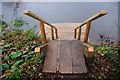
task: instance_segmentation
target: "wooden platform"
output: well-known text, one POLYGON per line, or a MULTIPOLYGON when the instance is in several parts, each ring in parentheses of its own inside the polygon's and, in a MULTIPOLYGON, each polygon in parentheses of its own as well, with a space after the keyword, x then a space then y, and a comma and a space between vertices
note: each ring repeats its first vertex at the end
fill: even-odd
POLYGON ((87 73, 85 62, 84 57, 84 49, 86 48, 83 48, 83 43, 82 45, 81 41, 77 40, 54 40, 56 41, 52 41, 48 43, 46 55, 44 63, 43 70, 42 72, 45 73, 53 73, 68 74, 76 74, 87 73))

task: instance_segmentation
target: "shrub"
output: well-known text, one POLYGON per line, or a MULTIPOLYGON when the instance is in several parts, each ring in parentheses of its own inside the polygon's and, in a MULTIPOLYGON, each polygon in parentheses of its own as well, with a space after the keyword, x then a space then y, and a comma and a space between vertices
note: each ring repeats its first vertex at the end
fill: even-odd
POLYGON ((11 23, 13 24, 9 24, 3 20, 0 20, 1 25, 0 26, 1 30, 0 39, 0 45, 3 45, 0 48, 0 52, 2 52, 2 74, 1 78, 4 79, 10 80, 13 79, 18 79, 33 78, 36 76, 41 69, 44 55, 42 53, 37 56, 36 57, 34 53, 34 49, 36 46, 40 46, 42 44, 41 39, 41 37, 34 33, 36 27, 35 25, 33 28, 26 28, 26 30, 23 30, 22 27, 28 26, 28 23, 21 18, 17 18, 11 23))
POLYGON ((95 45, 93 45, 94 47, 95 53, 94 51, 93 58, 92 60, 86 59, 87 66, 88 68, 88 72, 91 79, 92 80, 119 80, 120 76, 119 77, 120 71, 120 61, 119 59, 120 55, 119 57, 120 50, 120 46, 115 43, 118 43, 114 41, 114 42, 109 39, 111 38, 104 38, 104 36, 103 35, 99 36, 101 37, 101 41, 103 41, 99 44, 95 45))

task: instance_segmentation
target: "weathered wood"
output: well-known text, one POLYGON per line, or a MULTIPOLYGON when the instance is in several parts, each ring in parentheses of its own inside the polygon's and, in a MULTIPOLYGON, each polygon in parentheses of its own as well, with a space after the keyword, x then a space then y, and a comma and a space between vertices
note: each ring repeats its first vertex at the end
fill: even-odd
MULTIPOLYGON (((75 33, 74 37, 76 38, 76 34, 77 36, 76 31, 76 30, 80 28, 81 27, 83 27, 86 23, 87 25, 88 26, 89 26, 92 21, 97 19, 107 14, 108 12, 104 10, 103 10, 99 12, 93 16, 86 20, 82 23, 76 28, 75 29, 74 35, 75 33)), ((85 34, 84 41, 86 44, 88 40, 89 30, 90 27, 87 27, 85 34)))
POLYGON ((81 26, 78 30, 78 40, 80 40, 81 36, 81 26))
POLYGON ((47 43, 46 35, 44 27, 44 24, 41 20, 40 23, 40 27, 42 38, 44 44, 47 43))
MULTIPOLYGON (((51 27, 51 28, 53 32, 53 27, 55 29, 56 37, 58 40, 57 28, 53 25, 47 22, 40 17, 28 10, 23 10, 23 13, 41 22, 43 22, 40 24, 42 25, 42 23, 46 23, 45 24, 51 27)), ((54 35, 53 37, 54 34, 52 32, 52 39, 55 40, 53 39, 54 35)), ((46 44, 46 41, 45 42, 46 44)))
POLYGON ((58 48, 57 59, 57 68, 56 72, 59 73, 60 65, 60 50, 61 46, 59 45, 61 45, 61 41, 58 40, 57 45, 58 45, 57 48, 58 46, 57 50, 58 48))
POLYGON ((93 57, 94 49, 93 47, 89 47, 88 50, 88 58, 92 58, 93 57))
POLYGON ((54 28, 51 27, 51 30, 52 40, 54 40, 54 28))
MULTIPOLYGON (((53 23, 53 26, 54 24, 57 28, 60 41, 61 40, 73 40, 74 38, 74 30, 76 27, 77 26, 81 24, 79 23, 53 23)), ((45 27, 47 38, 48 36, 51 40, 52 39, 51 32, 50 28, 51 29, 49 26, 48 28, 46 24, 45 27)), ((82 27, 81 30, 81 41, 83 41, 83 39, 86 27, 82 27)), ((78 31, 75 33, 78 34, 78 31)), ((78 35, 77 34, 77 36, 78 36, 78 35)))
POLYGON ((72 73, 76 74, 81 73, 87 73, 85 62, 83 52, 84 50, 82 42, 73 40, 72 43, 72 49, 71 47, 72 51, 71 54, 72 52, 72 73))
POLYGON ((56 28, 55 26, 47 22, 40 17, 28 10, 23 10, 23 13, 39 21, 41 21, 50 26, 56 28))
POLYGON ((101 10, 103 11, 99 11, 98 13, 86 20, 82 23, 81 22, 81 26, 80 24, 76 29, 78 29, 78 28, 83 26, 84 25, 88 22, 95 20, 107 14, 109 12, 105 10, 101 10))
POLYGON ((58 33, 57 29, 55 29, 56 39, 58 39, 58 33))
POLYGON ((43 48, 47 46, 47 44, 44 44, 40 46, 35 48, 34 53, 37 55, 40 53, 43 48))
POLYGON ((81 42, 78 40, 57 40, 55 41, 49 42, 46 54, 44 65, 43 69, 43 73, 52 73, 67 74, 76 74, 87 73, 85 62, 83 52, 85 48, 83 48, 83 46, 82 42, 81 42))
POLYGON ((57 69, 57 64, 58 50, 58 45, 56 40, 55 42, 53 41, 49 42, 48 45, 45 59, 44 63, 43 70, 42 72, 45 73, 56 73, 57 69))
POLYGON ((87 53, 89 53, 84 55, 88 55, 85 57, 92 58, 93 56, 94 50, 93 46, 89 45, 91 44, 83 43, 83 44, 87 49, 87 53))
POLYGON ((89 34, 91 26, 91 22, 87 22, 86 29, 84 37, 84 43, 87 43, 88 41, 89 34))
POLYGON ((71 42, 69 41, 64 40, 60 41, 60 46, 59 44, 60 48, 59 51, 60 49, 60 55, 59 53, 60 57, 59 60, 60 60, 59 64, 60 62, 59 66, 60 65, 59 69, 59 73, 66 74, 71 74, 72 72, 72 62, 71 49, 71 42))
POLYGON ((74 37, 76 40, 77 30, 77 29, 75 29, 74 37))

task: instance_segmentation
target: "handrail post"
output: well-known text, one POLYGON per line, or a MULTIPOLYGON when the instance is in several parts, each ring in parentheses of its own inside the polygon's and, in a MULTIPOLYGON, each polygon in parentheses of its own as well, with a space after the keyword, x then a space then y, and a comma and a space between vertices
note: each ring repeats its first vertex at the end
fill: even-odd
POLYGON ((47 43, 46 34, 45 35, 44 23, 43 21, 40 21, 40 28, 42 37, 43 43, 43 44, 47 43))
POLYGON ((52 26, 51 29, 52 40, 54 40, 54 28, 52 26))
POLYGON ((81 36, 81 27, 79 27, 78 32, 78 40, 80 40, 81 36))
POLYGON ((77 30, 77 29, 75 29, 74 37, 76 40, 77 30))
POLYGON ((91 25, 91 21, 89 21, 88 23, 87 21, 86 28, 86 29, 84 37, 84 43, 87 43, 88 42, 88 38, 90 30, 91 25))
POLYGON ((58 33, 56 27, 55 29, 56 39, 58 39, 58 33))

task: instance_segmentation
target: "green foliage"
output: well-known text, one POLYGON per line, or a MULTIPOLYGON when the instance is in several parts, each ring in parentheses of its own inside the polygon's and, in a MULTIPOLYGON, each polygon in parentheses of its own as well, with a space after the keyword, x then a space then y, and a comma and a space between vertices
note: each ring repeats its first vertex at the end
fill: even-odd
POLYGON ((14 44, 10 43, 7 43, 9 44, 5 44, 4 47, 5 48, 9 48, 14 44))
POLYGON ((11 52, 10 56, 13 60, 14 59, 22 55, 22 53, 17 51, 15 52, 11 52))
POLYGON ((29 24, 25 22, 22 18, 21 16, 20 18, 18 18, 14 19, 13 23, 13 27, 17 29, 21 28, 23 25, 27 24, 29 24))
POLYGON ((95 54, 94 52, 94 60, 96 58, 96 54, 97 53, 100 55, 105 57, 105 60, 112 61, 115 59, 117 59, 115 58, 119 56, 118 55, 119 47, 117 46, 107 45, 103 45, 101 46, 97 46, 97 48, 95 48, 95 52, 96 52, 95 54))
POLYGON ((6 64, 2 64, 2 68, 5 69, 9 69, 9 65, 5 63, 6 64))
POLYGON ((37 37, 37 34, 33 33, 35 30, 36 26, 32 27, 34 28, 27 28, 26 31, 26 39, 28 40, 32 40, 32 39, 37 37), (34 36, 33 37, 33 35, 34 35, 34 36))
POLYGON ((8 25, 5 21, 1 20, 0 21, 0 29, 1 31, 0 32, 4 31, 8 26, 8 25))
POLYGON ((90 71, 89 75, 90 75, 92 79, 101 80, 105 80, 109 78, 109 79, 116 78, 114 79, 119 79, 120 76, 118 76, 120 72, 120 68, 118 67, 120 67, 120 63, 119 56, 120 46, 118 45, 113 45, 103 44, 101 45, 94 45, 95 52, 94 53, 93 58, 93 62, 87 61, 89 62, 88 64, 90 71))
POLYGON ((44 55, 42 53, 37 56, 35 56, 34 51, 35 47, 40 46, 42 44, 41 39, 42 38, 34 33, 36 26, 32 27, 34 28, 27 28, 26 30, 21 29, 23 28, 21 27, 26 26, 28 27, 28 23, 21 18, 17 18, 11 23, 13 24, 7 24, 5 21, 1 20, 2 24, 1 26, 0 24, 1 30, 2 28, 0 36, 1 40, 0 41, 0 45, 2 45, 2 47, 0 47, 0 53, 1 51, 3 56, 2 61, 2 70, 3 76, 2 74, 2 79, 7 80, 17 79, 22 78, 20 79, 30 78, 34 78, 34 74, 36 74, 42 66, 43 59, 44 55))

